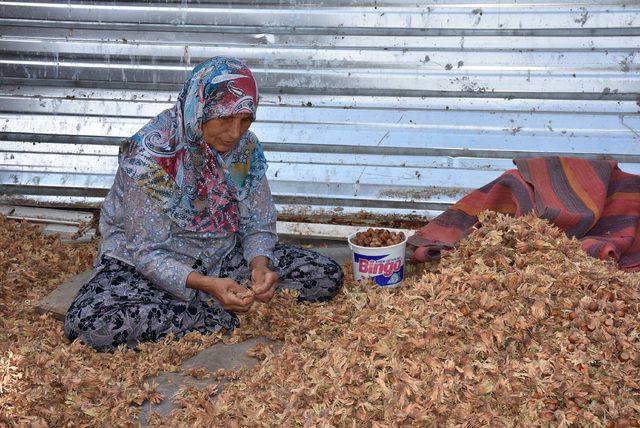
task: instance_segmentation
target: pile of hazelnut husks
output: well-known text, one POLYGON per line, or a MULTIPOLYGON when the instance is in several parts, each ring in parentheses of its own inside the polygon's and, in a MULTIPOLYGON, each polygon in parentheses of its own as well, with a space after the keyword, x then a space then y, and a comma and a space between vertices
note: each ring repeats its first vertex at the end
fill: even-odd
POLYGON ((395 245, 401 243, 405 238, 404 232, 393 232, 386 229, 378 229, 370 228, 365 231, 357 232, 355 236, 350 240, 354 244, 363 247, 383 247, 395 245))
MULTIPOLYGON (((578 243, 544 221, 530 216, 517 219, 493 213, 481 215, 482 226, 440 261, 417 276, 413 270, 422 265, 407 265, 408 274, 403 285, 394 290, 354 282, 347 267, 344 290, 330 302, 307 304, 297 302, 295 293, 284 291, 266 305, 256 304, 242 319, 231 340, 260 335, 284 341, 280 352, 267 348, 251 351, 263 361, 253 368, 240 373, 218 393, 214 384, 202 389, 185 388, 173 399, 180 407, 168 417, 151 416, 149 425, 282 426, 425 426, 454 425, 477 426, 636 426, 640 416, 640 274, 620 272, 614 264, 587 257, 578 243)), ((66 278, 89 267, 96 247, 74 247, 42 235, 33 227, 0 219, 0 285, 0 426, 136 425, 139 404, 146 400, 156 403, 162 398, 154 384, 145 385, 145 377, 163 371, 180 371, 180 361, 220 338, 192 333, 180 339, 141 345, 138 352, 122 349, 112 353, 98 353, 78 343, 70 344, 63 334, 61 322, 34 313, 33 305, 66 278)), ((207 377, 206 369, 193 374, 207 377)))
POLYGON ((517 219, 491 213, 480 216, 482 227, 417 278, 409 278, 394 291, 346 280, 344 291, 331 302, 312 305, 298 303, 290 293, 279 294, 268 306, 257 305, 243 317, 238 336, 263 335, 286 341, 279 353, 266 353, 262 362, 232 383, 226 385, 214 403, 187 406, 173 414, 170 424, 207 423, 232 426, 540 426, 592 426, 621 427, 637 425, 640 414, 640 274, 620 272, 614 264, 591 258, 582 251, 578 243, 544 221, 530 216, 517 219))

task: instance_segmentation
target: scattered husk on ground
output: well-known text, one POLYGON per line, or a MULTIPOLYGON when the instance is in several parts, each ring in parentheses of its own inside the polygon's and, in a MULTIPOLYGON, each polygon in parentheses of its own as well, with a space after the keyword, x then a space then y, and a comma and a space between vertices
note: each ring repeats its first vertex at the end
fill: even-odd
POLYGON ((221 392, 214 404, 187 406, 173 413, 173 423, 197 424, 218 421, 224 425, 253 426, 384 426, 479 425, 530 426, 539 424, 596 426, 635 425, 640 414, 639 275, 620 272, 613 264, 591 258, 582 251, 577 241, 567 239, 559 230, 534 217, 517 219, 490 213, 481 218, 484 225, 433 269, 393 291, 348 282, 343 293, 331 303, 315 306, 297 304, 293 296, 281 293, 271 305, 259 307, 245 315, 239 335, 262 335, 286 341, 278 356, 262 349, 263 362, 221 392))
POLYGON ((152 385, 145 385, 144 378, 162 371, 177 371, 182 360, 219 340, 217 336, 190 335, 179 341, 168 339, 163 343, 142 345, 139 352, 121 349, 114 353, 98 353, 79 343, 70 343, 63 335, 63 323, 48 315, 40 315, 34 312, 34 305, 66 279, 90 267, 96 252, 95 243, 81 245, 63 244, 55 237, 42 235, 35 225, 8 220, 0 216, 0 426, 120 426, 135 425, 140 405, 146 398, 156 402, 159 398, 152 385))
MULTIPOLYGON (((293 293, 280 293, 267 305, 254 306, 242 319, 242 327, 233 334, 234 342, 258 335, 285 341, 277 355, 267 346, 258 346, 250 352, 262 362, 240 373, 215 373, 211 377, 238 377, 222 388, 183 389, 175 400, 179 406, 168 418, 152 417, 150 425, 279 426, 427 426, 431 425, 564 426, 635 426, 640 416, 640 274, 622 273, 611 263, 589 258, 576 241, 567 239, 559 230, 532 216, 516 219, 490 212, 481 216, 482 227, 437 263, 393 291, 347 280, 343 292, 331 302, 311 305, 297 303, 293 293)), ((143 378, 160 370, 178 370, 179 361, 219 338, 194 335, 175 341, 142 346, 140 352, 121 350, 113 354, 98 354, 79 344, 67 344, 60 321, 32 314, 32 303, 68 276, 87 267, 95 248, 66 246, 38 234, 32 226, 0 220, 0 271, 3 287, 0 374, 0 405, 5 423, 92 424, 135 424, 136 403, 160 400, 153 385, 145 384, 143 378)), ((193 377, 210 376, 200 370, 189 370, 193 377)))

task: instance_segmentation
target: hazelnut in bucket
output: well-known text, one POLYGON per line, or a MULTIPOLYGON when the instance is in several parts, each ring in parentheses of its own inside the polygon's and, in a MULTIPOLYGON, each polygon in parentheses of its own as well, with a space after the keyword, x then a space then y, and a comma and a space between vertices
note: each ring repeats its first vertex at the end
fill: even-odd
POLYGON ((403 232, 396 232, 386 229, 378 229, 371 228, 361 230, 348 236, 349 246, 353 253, 353 271, 355 280, 369 279, 378 285, 387 288, 397 287, 401 283, 404 274, 405 252, 407 238, 403 232))

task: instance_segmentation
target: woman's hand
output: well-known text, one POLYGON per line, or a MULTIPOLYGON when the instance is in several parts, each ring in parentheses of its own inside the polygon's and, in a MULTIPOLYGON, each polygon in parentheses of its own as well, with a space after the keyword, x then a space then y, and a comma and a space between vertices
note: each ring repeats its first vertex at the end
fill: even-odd
POLYGON ((254 301, 254 297, 253 293, 246 293, 247 289, 231 279, 227 278, 219 278, 204 276, 195 271, 190 273, 187 279, 187 287, 199 290, 209 294, 217 300, 224 309, 236 312, 245 312, 249 310, 254 301))
POLYGON ((268 258, 263 256, 257 256, 250 262, 252 287, 255 300, 265 303, 271 300, 277 288, 278 276, 275 272, 271 271, 268 267, 268 258))

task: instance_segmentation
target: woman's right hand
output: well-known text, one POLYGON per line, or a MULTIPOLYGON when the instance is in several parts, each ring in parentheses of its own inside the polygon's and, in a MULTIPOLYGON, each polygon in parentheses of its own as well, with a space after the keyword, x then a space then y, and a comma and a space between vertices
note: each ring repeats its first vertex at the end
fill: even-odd
POLYGON ((202 291, 214 297, 221 305, 224 309, 236 312, 245 312, 249 310, 254 301, 253 293, 247 293, 247 288, 228 278, 220 278, 210 277, 202 275, 197 272, 191 272, 187 278, 187 287, 202 291))

